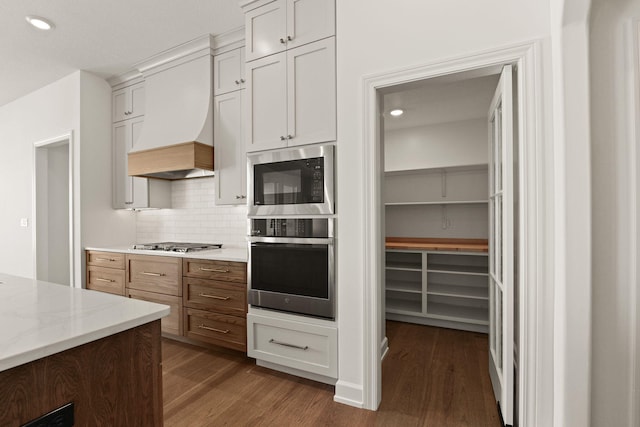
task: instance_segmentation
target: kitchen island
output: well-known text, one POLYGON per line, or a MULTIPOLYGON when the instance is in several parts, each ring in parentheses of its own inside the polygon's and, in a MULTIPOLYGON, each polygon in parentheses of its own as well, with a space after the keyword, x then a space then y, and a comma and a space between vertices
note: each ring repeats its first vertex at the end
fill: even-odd
POLYGON ((160 319, 170 313, 167 306, 35 280, 0 274, 0 426, 19 426, 72 402, 75 425, 162 425, 162 403, 160 319))

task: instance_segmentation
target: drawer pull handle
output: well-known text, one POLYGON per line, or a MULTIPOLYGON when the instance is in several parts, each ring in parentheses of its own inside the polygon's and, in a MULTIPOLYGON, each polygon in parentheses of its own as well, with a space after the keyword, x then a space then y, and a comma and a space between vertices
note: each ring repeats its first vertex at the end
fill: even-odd
POLYGON ((292 348, 300 349, 306 351, 310 347, 306 346, 301 346, 278 341, 274 339, 270 339, 269 342, 274 344, 292 348))
POLYGON ((226 334, 230 332, 230 330, 223 330, 210 327, 203 324, 201 324, 197 326, 198 328, 208 330, 219 333, 226 334))
POLYGON ((214 299, 221 300, 225 301, 230 299, 230 297, 223 297, 215 295, 200 293, 199 296, 201 297, 210 298, 214 299))
POLYGON ((112 279, 97 278, 94 280, 102 282, 107 282, 112 283, 116 281, 112 279))
POLYGON ((163 273, 145 272, 141 272, 140 274, 149 276, 160 277, 167 275, 163 273))
POLYGON ((200 271, 209 272, 228 273, 231 271, 228 269, 217 269, 201 267, 199 269, 200 271))
POLYGON ((112 262, 116 261, 115 259, 111 258, 95 258, 96 261, 107 261, 112 262))

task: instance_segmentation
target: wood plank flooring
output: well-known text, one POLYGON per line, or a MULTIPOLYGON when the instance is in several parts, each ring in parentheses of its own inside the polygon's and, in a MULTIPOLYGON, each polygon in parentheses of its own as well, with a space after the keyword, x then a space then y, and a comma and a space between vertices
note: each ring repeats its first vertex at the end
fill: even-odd
POLYGON ((383 397, 379 410, 375 412, 346 406, 333 401, 333 387, 256 366, 254 360, 236 352, 208 350, 167 339, 163 339, 163 385, 165 426, 371 426, 493 427, 500 425, 488 375, 487 335, 481 334, 388 321, 386 327, 391 349, 383 364, 383 397))

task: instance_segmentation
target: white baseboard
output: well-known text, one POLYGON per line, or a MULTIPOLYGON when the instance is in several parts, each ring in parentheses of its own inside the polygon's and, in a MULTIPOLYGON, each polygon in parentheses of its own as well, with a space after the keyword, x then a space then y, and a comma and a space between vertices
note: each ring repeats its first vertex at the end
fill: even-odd
POLYGON ((364 408, 364 398, 363 388, 361 384, 350 383, 345 381, 338 380, 335 387, 334 401, 340 403, 359 408, 364 408))
POLYGON ((388 339, 389 338, 385 337, 384 338, 382 341, 380 346, 381 362, 384 360, 388 353, 389 349, 388 343, 388 339))

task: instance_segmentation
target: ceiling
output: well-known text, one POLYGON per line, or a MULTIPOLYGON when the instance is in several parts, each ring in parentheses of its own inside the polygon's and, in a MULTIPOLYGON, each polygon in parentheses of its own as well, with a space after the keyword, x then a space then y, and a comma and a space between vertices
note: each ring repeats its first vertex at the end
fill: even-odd
POLYGON ((384 127, 386 131, 451 122, 483 118, 487 118, 489 107, 498 83, 499 74, 494 74, 492 70, 482 70, 482 73, 492 73, 478 77, 465 73, 433 78, 385 89, 383 101, 384 107, 384 127), (401 116, 395 117, 390 116, 389 111, 400 107, 404 112, 401 116))
POLYGON ((0 0, 0 57, 2 61, 0 68, 0 107, 39 88, 55 81, 77 70, 89 71, 105 79, 130 70, 132 64, 148 58, 160 52, 208 33, 217 35, 242 26, 244 21, 238 0, 0 0), (43 32, 31 27, 25 20, 25 15, 37 15, 48 19, 56 25, 53 31, 43 32))

